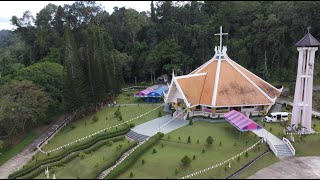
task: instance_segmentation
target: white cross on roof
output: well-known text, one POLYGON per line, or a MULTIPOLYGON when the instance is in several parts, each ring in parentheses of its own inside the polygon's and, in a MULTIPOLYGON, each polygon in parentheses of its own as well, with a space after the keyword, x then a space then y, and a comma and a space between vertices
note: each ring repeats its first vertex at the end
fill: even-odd
POLYGON ((220 45, 218 51, 220 53, 222 53, 222 36, 224 35, 228 35, 228 33, 223 33, 222 30, 222 26, 220 26, 220 33, 216 34, 213 35, 219 35, 220 37, 220 45))

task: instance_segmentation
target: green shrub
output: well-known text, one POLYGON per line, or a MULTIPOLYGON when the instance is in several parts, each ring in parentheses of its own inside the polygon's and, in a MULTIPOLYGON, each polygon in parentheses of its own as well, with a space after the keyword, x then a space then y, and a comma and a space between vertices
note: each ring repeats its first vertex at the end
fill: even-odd
POLYGON ((222 142, 220 140, 219 145, 220 146, 222 146, 222 142))
POLYGON ((179 135, 178 140, 181 141, 181 137, 179 135))
POLYGON ((169 134, 167 137, 167 139, 170 139, 171 138, 169 134))
POLYGON ((197 159, 196 158, 195 154, 194 156, 193 154, 193 160, 197 159))
POLYGON ((108 120, 108 117, 106 116, 105 120, 108 120))
POLYGON ((164 133, 160 132, 157 133, 161 139, 162 138, 164 137, 164 133))
POLYGON ((99 166, 99 163, 96 163, 94 167, 95 167, 95 168, 99 166))
POLYGON ((83 159, 86 157, 86 153, 82 152, 80 152, 79 155, 80 158, 83 159))
POLYGON ((192 137, 188 136, 188 141, 186 142, 191 143, 191 138, 192 137))
POLYGON ((75 124, 71 123, 73 124, 70 124, 71 129, 75 129, 76 128, 75 124))
POLYGON ((179 170, 177 166, 175 169, 175 174, 177 175, 179 172, 179 170))
POLYGON ((240 160, 240 156, 238 156, 237 159, 238 163, 240 160))
POLYGON ((96 116, 95 116, 91 119, 95 122, 96 122, 100 119, 96 116))
POLYGON ((204 149, 203 148, 202 153, 205 153, 207 151, 204 149))
POLYGON ((158 117, 162 117, 162 114, 160 110, 158 113, 158 117))
POLYGON ((198 138, 197 143, 198 145, 200 143, 198 138))
POLYGON ((146 164, 145 163, 145 160, 143 158, 142 160, 142 165, 146 164))
POLYGON ((118 119, 120 120, 118 121, 121 121, 123 120, 121 113, 118 119))
POLYGON ((234 142, 234 146, 237 146, 237 142, 234 142))
POLYGON ((245 154, 245 157, 248 157, 249 155, 247 151, 245 154))
POLYGON ((152 152, 153 154, 157 153, 157 150, 154 148, 152 152))
POLYGON ((132 172, 131 171, 130 176, 132 178, 134 176, 132 172))
POLYGON ((53 166, 51 169, 51 170, 53 174, 57 172, 58 170, 58 166, 53 166))
POLYGON ((269 131, 272 132, 272 127, 271 128, 270 126, 269 131))
POLYGON ((208 136, 206 140, 206 143, 209 145, 211 145, 214 141, 212 137, 210 136, 208 136))
POLYGON ((191 163, 191 159, 186 155, 181 159, 182 164, 186 166, 190 164, 191 163))

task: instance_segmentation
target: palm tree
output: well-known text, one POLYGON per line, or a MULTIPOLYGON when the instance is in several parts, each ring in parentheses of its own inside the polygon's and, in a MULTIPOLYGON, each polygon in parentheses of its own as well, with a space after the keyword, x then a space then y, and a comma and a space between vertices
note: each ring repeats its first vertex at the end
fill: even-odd
POLYGON ((302 134, 304 131, 304 129, 308 129, 300 124, 302 123, 298 123, 298 125, 296 129, 296 131, 297 131, 301 141, 302 141, 302 134))
POLYGON ((283 130, 284 135, 285 135, 287 130, 288 130, 288 127, 290 127, 289 122, 290 121, 286 121, 285 120, 281 121, 281 124, 284 129, 283 130))

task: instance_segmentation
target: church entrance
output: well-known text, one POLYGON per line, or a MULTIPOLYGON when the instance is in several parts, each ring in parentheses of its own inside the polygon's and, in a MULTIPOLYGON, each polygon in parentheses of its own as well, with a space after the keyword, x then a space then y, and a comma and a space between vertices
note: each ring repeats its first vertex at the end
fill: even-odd
POLYGON ((235 110, 239 112, 241 111, 241 107, 230 107, 230 111, 233 110, 235 110))

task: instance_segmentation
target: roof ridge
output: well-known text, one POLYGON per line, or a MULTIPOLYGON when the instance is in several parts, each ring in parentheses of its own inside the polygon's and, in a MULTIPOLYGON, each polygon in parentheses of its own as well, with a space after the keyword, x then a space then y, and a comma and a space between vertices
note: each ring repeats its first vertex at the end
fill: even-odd
POLYGON ((241 69, 243 69, 257 78, 265 83, 269 86, 276 90, 277 91, 281 93, 282 91, 278 89, 266 81, 261 78, 255 74, 251 72, 245 68, 243 67, 239 64, 232 60, 233 59, 227 58, 233 63, 241 67, 243 68, 241 69))
POLYGON ((206 73, 205 78, 203 82, 202 89, 200 94, 199 103, 197 104, 200 104, 201 100, 204 87, 206 81, 207 75, 206 73))

